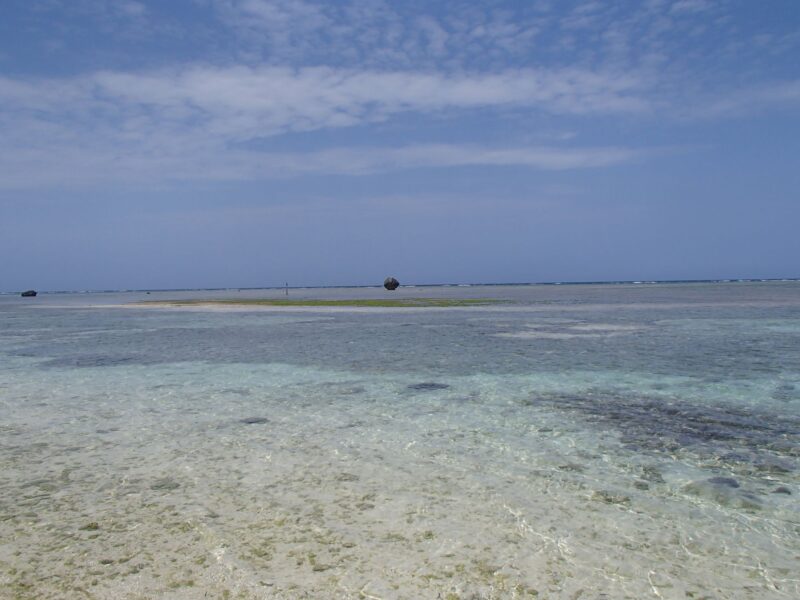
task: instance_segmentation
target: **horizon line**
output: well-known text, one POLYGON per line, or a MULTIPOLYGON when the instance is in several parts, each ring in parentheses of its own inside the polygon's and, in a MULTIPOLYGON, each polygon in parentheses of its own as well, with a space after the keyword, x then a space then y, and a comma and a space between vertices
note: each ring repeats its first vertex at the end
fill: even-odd
MULTIPOLYGON (((723 283, 796 282, 800 281, 800 277, 775 277, 771 278, 726 278, 704 279, 622 280, 580 280, 490 283, 486 282, 467 282, 417 283, 401 284, 400 288, 433 287, 485 287, 556 285, 646 285, 702 283, 723 283)), ((115 293, 161 292, 218 291, 243 291, 292 289, 296 290, 321 289, 359 289, 382 288, 383 284, 377 284, 363 285, 320 285, 282 286, 230 287, 160 288, 137 288, 70 290, 36 290, 38 294, 92 294, 115 293)), ((0 295, 19 295, 23 290, 14 291, 0 291, 0 295)))

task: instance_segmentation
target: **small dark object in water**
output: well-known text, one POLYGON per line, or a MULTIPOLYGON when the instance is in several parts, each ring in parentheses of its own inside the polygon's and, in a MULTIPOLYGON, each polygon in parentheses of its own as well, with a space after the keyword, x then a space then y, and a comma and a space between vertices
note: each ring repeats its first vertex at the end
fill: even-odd
POLYGON ((642 478, 647 481, 654 483, 665 483, 664 479, 661 472, 658 467, 651 465, 645 465, 642 470, 642 478))
POLYGON ((268 422, 268 419, 261 417, 246 417, 248 418, 241 419, 241 423, 246 424, 264 424, 268 422))
POLYGON ((398 288, 400 284, 396 278, 392 277, 387 277, 384 281, 384 286, 387 290, 392 291, 398 288))
POLYGON ((631 500, 629 496, 622 494, 618 494, 604 490, 598 490, 593 492, 591 499, 604 502, 608 504, 629 504, 631 500))
POLYGON ((580 473, 584 472, 585 468, 581 465, 576 463, 568 463, 563 465, 559 465, 557 468, 562 471, 575 472, 580 473))
POLYGON ((780 486, 775 489, 772 493, 777 494, 782 494, 791 495, 791 491, 788 487, 784 486, 780 486))
POLYGON ((155 480, 150 487, 152 490, 161 491, 169 491, 174 490, 180 487, 179 483, 170 477, 166 477, 155 480))
POLYGON ((734 478, 726 477, 712 477, 707 480, 710 483, 736 488, 740 487, 738 482, 734 478))
POLYGON ((21 293, 22 298, 23 297, 36 297, 38 293, 34 290, 28 290, 21 293))
POLYGON ((422 382, 424 383, 412 384, 406 387, 409 389, 420 391, 429 391, 446 389, 450 387, 449 385, 440 383, 430 382, 422 382))

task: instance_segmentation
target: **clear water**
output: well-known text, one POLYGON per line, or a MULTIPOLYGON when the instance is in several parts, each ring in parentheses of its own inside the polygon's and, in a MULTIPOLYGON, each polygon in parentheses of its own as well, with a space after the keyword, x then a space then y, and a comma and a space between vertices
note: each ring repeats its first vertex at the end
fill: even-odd
MULTIPOLYGON (((491 297, 512 300, 510 304, 464 309, 310 309, 204 310, 124 307, 138 299, 279 296, 279 291, 41 295, 35 299, 0 296, 0 598, 800 598, 800 282, 711 284, 402 288, 391 296, 491 297)), ((385 297, 381 289, 292 290, 295 298, 385 297)))

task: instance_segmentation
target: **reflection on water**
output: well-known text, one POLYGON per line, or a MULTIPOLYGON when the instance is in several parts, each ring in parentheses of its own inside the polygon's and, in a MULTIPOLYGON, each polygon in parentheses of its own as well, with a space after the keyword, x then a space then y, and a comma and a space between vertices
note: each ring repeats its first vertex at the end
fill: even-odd
MULTIPOLYGON (((255 598, 527 598, 540 597, 787 598, 800 596, 800 476, 800 284, 732 284, 696 286, 615 286, 436 289, 431 293, 512 298, 512 306, 430 311, 214 312, 89 308, 54 296, 35 306, 3 297, 0 304, 0 598, 250 597, 255 598)), ((323 290, 316 294, 359 296, 358 290, 323 290)), ((82 297, 83 304, 112 304, 105 297, 82 297)))

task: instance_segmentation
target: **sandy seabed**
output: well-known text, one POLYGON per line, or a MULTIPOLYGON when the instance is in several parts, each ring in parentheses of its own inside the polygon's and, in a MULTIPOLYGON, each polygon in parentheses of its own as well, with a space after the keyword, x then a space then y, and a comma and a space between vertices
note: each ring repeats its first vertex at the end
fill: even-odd
MULTIPOLYGON (((133 308, 127 303, 159 294, 42 295, 35 305, 0 297, 0 599, 321 598, 442 599, 779 599, 800 598, 800 283, 604 286, 437 289, 412 294, 462 298, 464 294, 509 297, 510 304, 482 307, 245 307, 133 308)), ((303 291, 310 296, 345 298, 353 290, 303 291)), ((206 292, 184 292, 183 297, 201 300, 206 292)))
POLYGON ((24 395, 58 395, 61 414, 53 415, 48 402, 30 403, 2 426, 2 474, 0 484, 0 598, 490 598, 789 598, 797 593, 798 538, 788 537, 783 504, 747 508, 745 494, 721 503, 708 496, 682 492, 678 483, 692 476, 680 463, 664 464, 621 450, 614 434, 598 436, 532 405, 521 416, 518 404, 534 381, 484 377, 430 383, 279 366, 262 367, 185 364, 178 366, 106 368, 47 372, 24 395))

